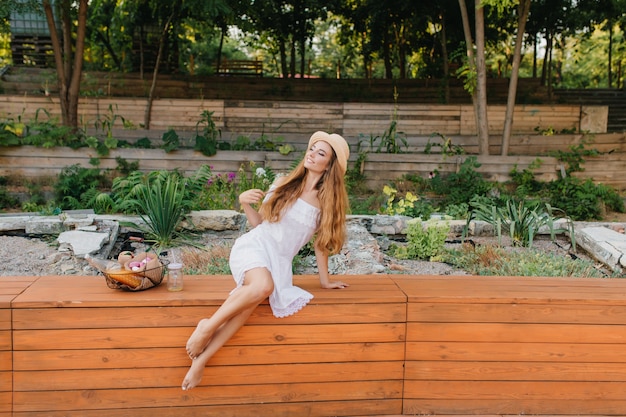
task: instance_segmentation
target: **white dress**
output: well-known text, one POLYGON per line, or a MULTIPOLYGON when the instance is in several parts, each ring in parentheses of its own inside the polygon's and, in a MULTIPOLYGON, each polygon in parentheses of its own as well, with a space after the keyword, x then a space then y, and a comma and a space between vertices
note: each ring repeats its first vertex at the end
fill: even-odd
POLYGON ((229 261, 230 267, 237 286, 235 290, 243 284, 245 272, 253 268, 264 267, 268 269, 272 276, 274 283, 274 290, 268 299, 274 316, 280 318, 292 315, 299 311, 313 298, 312 294, 298 287, 293 285, 293 278, 292 261, 301 248, 310 241, 316 229, 320 210, 299 198, 292 206, 287 209, 279 222, 272 222, 264 221, 236 240, 232 248, 229 261))

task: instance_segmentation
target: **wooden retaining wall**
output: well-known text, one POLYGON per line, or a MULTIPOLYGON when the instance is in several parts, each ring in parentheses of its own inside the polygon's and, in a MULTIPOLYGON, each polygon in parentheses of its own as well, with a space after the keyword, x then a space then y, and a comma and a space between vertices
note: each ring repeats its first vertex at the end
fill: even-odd
MULTIPOLYGON (((384 135, 394 118, 397 122, 397 131, 409 137, 429 135, 436 133, 444 135, 476 135, 476 128, 473 107, 468 105, 403 104, 337 102, 333 103, 285 101, 214 100, 157 99, 153 103, 150 128, 156 130, 173 129, 183 132, 194 131, 203 111, 213 112, 213 119, 217 126, 235 137, 242 135, 257 137, 264 134, 289 136, 294 135, 308 136, 317 129, 343 134, 347 139, 384 135)), ((515 107, 513 134, 531 134, 544 130, 606 133, 608 106, 553 105, 519 105, 515 107)), ((79 104, 79 116, 81 125, 88 128, 93 127, 97 121, 112 120, 116 115, 122 117, 130 124, 136 127, 143 126, 146 104, 146 99, 116 98, 82 98, 79 104)), ((38 109, 40 118, 45 117, 43 108, 54 118, 60 118, 60 107, 58 99, 50 97, 1 95, 0 100, 0 117, 27 120, 34 119, 38 109)), ((489 106, 489 134, 502 135, 505 105, 489 106)), ((123 125, 118 119, 118 128, 123 125)))
MULTIPOLYGON (((193 173, 203 165, 210 165, 214 174, 225 174, 236 171, 241 167, 268 167, 277 173, 289 171, 295 162, 302 157, 301 151, 284 156, 277 152, 247 151, 220 151, 214 157, 207 157, 196 151, 185 149, 167 153, 160 149, 142 149, 131 148, 112 150, 108 156, 100 158, 99 169, 115 169, 117 165, 116 157, 121 157, 130 162, 139 162, 140 170, 147 172, 163 169, 170 170, 178 170, 187 175, 193 173)), ((92 167, 88 162, 97 155, 94 149, 83 148, 76 150, 68 148, 56 148, 44 149, 25 146, 0 148, 0 176, 13 176, 39 178, 58 175, 64 167, 77 164, 86 168, 92 167)), ((366 160, 359 167, 365 176, 367 185, 373 189, 378 189, 388 182, 399 178, 408 173, 425 177, 436 170, 445 173, 456 172, 461 164, 468 156, 449 156, 417 154, 391 154, 373 153, 367 155, 366 160)), ((515 166, 519 170, 526 169, 536 161, 537 157, 526 156, 492 157, 478 156, 477 161, 482 165, 476 170, 492 181, 506 181, 509 177, 509 173, 515 166)), ((550 157, 541 157, 542 164, 534 170, 537 178, 547 181, 557 178, 559 165, 557 159, 550 157)), ((353 167, 356 162, 358 155, 353 153, 350 160, 353 167)), ((622 181, 616 177, 616 181, 622 181)))
POLYGON ((371 275, 342 277, 352 285, 344 290, 322 290, 316 276, 296 276, 294 281, 316 295, 310 304, 292 318, 274 319, 266 302, 257 308, 250 320, 207 365, 201 385, 185 393, 179 387, 190 363, 183 346, 199 318, 212 314, 233 287, 231 276, 187 276, 183 292, 169 293, 164 286, 133 294, 107 288, 103 277, 3 277, 0 281, 2 324, 2 386, 0 415, 18 417, 111 417, 260 416, 511 415, 574 415, 599 416, 626 414, 626 281, 617 279, 450 276, 371 275))

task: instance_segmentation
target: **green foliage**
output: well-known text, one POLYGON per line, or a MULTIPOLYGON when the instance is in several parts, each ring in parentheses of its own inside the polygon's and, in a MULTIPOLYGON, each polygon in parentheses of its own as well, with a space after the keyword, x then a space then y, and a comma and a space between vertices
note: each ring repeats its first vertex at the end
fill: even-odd
POLYGON ((196 130, 195 145, 194 149, 199 151, 206 156, 212 156, 217 153, 218 143, 218 138, 221 138, 221 130, 216 125, 212 117, 214 113, 207 110, 204 110, 201 115, 201 120, 196 123, 196 130), (202 133, 200 133, 200 127, 202 127, 202 133))
POLYGON ((448 222, 432 219, 424 222, 420 219, 412 219, 407 224, 407 246, 397 246, 394 251, 394 255, 401 259, 417 259, 434 261, 440 259, 438 258, 444 251, 445 241, 449 233, 450 227, 448 222))
POLYGON ((462 146, 453 144, 452 139, 442 134, 436 132, 431 134, 429 140, 425 146, 424 153, 427 154, 432 154, 434 148, 439 148, 439 153, 445 156, 462 155, 466 153, 464 148, 462 146), (441 138, 441 143, 431 143, 430 138, 435 137, 441 138))
POLYGON ((474 155, 465 159, 461 164, 458 171, 444 176, 437 171, 431 181, 432 190, 437 194, 443 197, 442 205, 446 205, 468 203, 476 195, 482 196, 487 194, 493 187, 476 169, 481 166, 474 155))
POLYGON ((516 188, 514 193, 517 197, 522 199, 530 195, 535 195, 545 189, 545 184, 537 180, 533 171, 541 166, 541 159, 536 159, 526 168, 520 172, 516 164, 509 174, 511 179, 510 183, 516 188))
POLYGON ((60 125, 56 119, 50 117, 49 111, 41 108, 36 110, 34 119, 26 123, 17 122, 14 126, 16 132, 20 132, 20 125, 22 134, 18 135, 21 139, 21 145, 25 145, 38 146, 46 148, 51 148, 57 146, 67 146, 74 149, 84 146, 81 134, 81 132, 76 132, 71 128, 66 126, 60 125), (46 118, 41 117, 41 113, 45 114, 46 118))
POLYGON ((205 181, 210 171, 206 168, 202 168, 192 176, 188 178, 176 171, 154 171, 144 175, 136 172, 124 179, 116 179, 113 184, 116 206, 129 212, 137 212, 146 225, 131 225, 143 232, 147 241, 152 243, 160 249, 183 244, 195 245, 194 236, 189 232, 178 228, 185 215, 191 209, 193 196, 198 192, 201 183, 205 181))
POLYGON ((512 250, 508 248, 499 248, 488 245, 475 247, 465 244, 461 250, 448 250, 443 257, 445 261, 474 275, 489 276, 527 276, 550 277, 603 277, 602 272, 596 269, 594 263, 578 258, 576 259, 532 249, 521 251, 512 250))
POLYGON ((601 153, 595 149, 587 149, 586 147, 588 144, 593 142, 593 140, 584 138, 579 144, 569 146, 569 151, 554 151, 550 152, 550 155, 565 163, 566 165, 565 171, 568 176, 575 172, 580 172, 584 171, 583 165, 584 163, 585 157, 592 156, 596 156, 601 153))
POLYGON ((0 185, 0 210, 3 209, 8 209, 15 208, 19 206, 19 201, 8 192, 5 188, 5 187, 0 185))
POLYGON ((603 205, 612 210, 618 212, 624 212, 624 203, 616 190, 609 186, 602 184, 596 184, 590 179, 582 179, 575 177, 566 177, 555 181, 550 182, 547 186, 550 193, 550 200, 551 204, 558 204, 561 209, 570 217, 574 220, 584 221, 585 220, 597 220, 602 218, 603 212, 603 205))
POLYGON ((210 176, 199 192, 194 200, 194 208, 211 210, 216 209, 227 209, 236 210, 238 206, 238 197, 240 193, 246 190, 254 188, 267 190, 276 177, 270 168, 257 167, 253 161, 241 165, 237 172, 232 172, 225 174, 215 174, 210 176))
POLYGON ((567 228, 555 227, 556 218, 555 213, 560 210, 553 208, 550 204, 533 201, 506 199, 503 205, 490 204, 475 198, 470 204, 472 208, 468 221, 475 220, 483 221, 493 226, 498 238, 501 239, 503 229, 507 231, 515 246, 532 247, 533 241, 540 229, 547 228, 553 241, 556 233, 569 232, 571 241, 575 246, 575 239, 571 222, 567 221, 567 228))
POLYGON ((163 134, 162 139, 163 143, 162 148, 167 154, 179 148, 180 144, 180 140, 178 134, 173 129, 169 129, 163 134))
POLYGON ((402 215, 424 219, 429 219, 430 216, 434 209, 430 204, 419 199, 419 197, 408 191, 403 197, 398 197, 398 191, 391 187, 385 185, 383 189, 383 193, 387 198, 383 208, 385 213, 389 215, 402 215))
POLYGON ((108 179, 102 174, 100 169, 94 168, 84 168, 77 164, 62 169, 54 186, 56 200, 62 209, 72 209, 81 208, 80 202, 85 200, 83 194, 92 189, 99 190, 108 188, 108 179))

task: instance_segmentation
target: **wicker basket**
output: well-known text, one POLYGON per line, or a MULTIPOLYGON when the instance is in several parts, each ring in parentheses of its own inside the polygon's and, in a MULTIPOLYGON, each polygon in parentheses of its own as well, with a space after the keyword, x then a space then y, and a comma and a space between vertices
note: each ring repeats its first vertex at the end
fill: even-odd
POLYGON ((111 271, 102 271, 107 283, 108 288, 119 289, 130 291, 140 291, 155 287, 161 284, 167 269, 167 261, 161 259, 156 255, 149 253, 139 253, 130 260, 123 259, 124 263, 119 270, 111 271))

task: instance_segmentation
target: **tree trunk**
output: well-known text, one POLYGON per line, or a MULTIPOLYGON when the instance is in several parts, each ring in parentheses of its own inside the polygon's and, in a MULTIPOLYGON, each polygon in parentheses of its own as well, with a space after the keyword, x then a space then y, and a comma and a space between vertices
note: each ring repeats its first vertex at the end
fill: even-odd
POLYGON ((144 125, 145 129, 150 129, 151 115, 151 111, 156 85, 161 58, 161 54, 162 55, 169 26, 174 16, 176 9, 174 9, 168 18, 164 26, 159 42, 159 46, 154 69, 153 74, 151 86, 149 92, 148 100, 144 117, 144 125))
POLYGON ((609 34, 608 57, 608 61, 607 65, 608 73, 608 88, 611 89, 613 84, 612 81, 612 60, 613 38, 613 26, 612 21, 610 18, 607 23, 609 27, 609 34))
POLYGON ((280 62, 282 77, 284 78, 288 78, 287 56, 286 50, 286 46, 284 38, 279 39, 280 62))
MULTIPOLYGON (((472 36, 467 8, 465 0, 458 0, 461 12, 463 25, 464 35, 466 43, 466 51, 469 70, 470 73, 474 74, 476 73, 476 63, 472 45, 474 45, 472 36)), ((477 126, 479 125, 478 116, 478 104, 476 91, 476 87, 474 84, 470 92, 472 100, 476 125, 477 126)), ((468 76, 472 77, 471 74, 468 76)))
POLYGON ((520 0, 518 7, 518 28, 512 66, 512 69, 507 98, 507 105, 505 115, 504 128, 501 151, 501 156, 507 156, 511 137, 517 88, 519 75, 519 70, 521 59, 521 54, 526 23, 530 8, 530 0, 520 0))
POLYGON ((443 68, 444 78, 444 103, 447 104, 450 102, 450 76, 449 57, 447 49, 447 41, 445 19, 445 15, 443 10, 439 16, 441 26, 441 30, 439 33, 439 37, 442 49, 443 68))
POLYGON ((390 48, 388 31, 385 31, 383 38, 383 55, 385 70, 385 78, 389 79, 393 78, 390 48))
POLYGON ((70 16, 70 2, 62 2, 61 9, 63 26, 62 30, 63 36, 63 48, 59 37, 50 0, 43 0, 44 12, 47 20, 53 48, 56 68, 62 119, 62 124, 77 129, 78 125, 78 106, 86 31, 88 0, 79 0, 76 39, 74 48, 72 44, 72 28, 70 16))
POLYGON ((487 107, 487 92, 486 73, 485 50, 484 21, 484 8, 480 0, 475 0, 475 22, 476 44, 476 73, 477 77, 476 94, 476 102, 478 142, 478 150, 480 155, 489 155, 489 137, 487 107))

